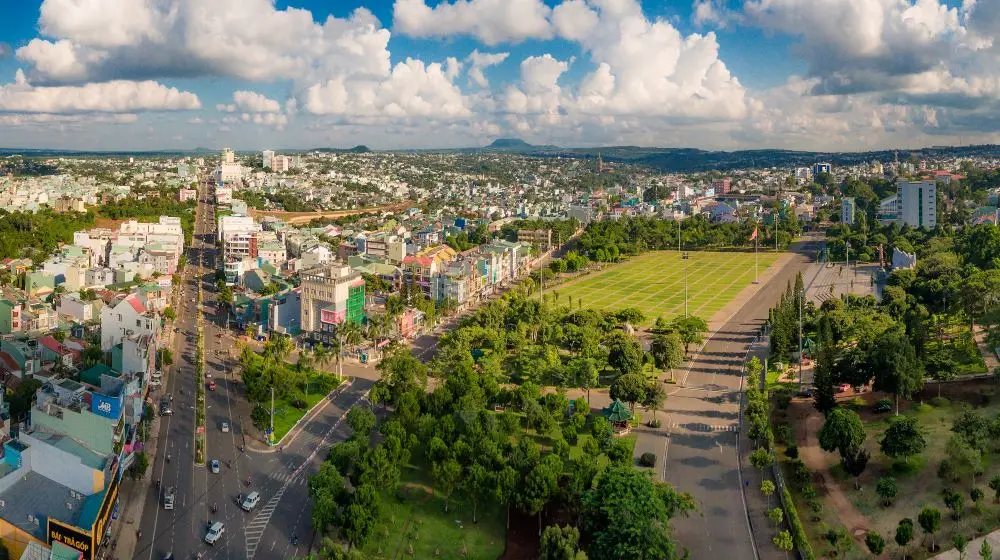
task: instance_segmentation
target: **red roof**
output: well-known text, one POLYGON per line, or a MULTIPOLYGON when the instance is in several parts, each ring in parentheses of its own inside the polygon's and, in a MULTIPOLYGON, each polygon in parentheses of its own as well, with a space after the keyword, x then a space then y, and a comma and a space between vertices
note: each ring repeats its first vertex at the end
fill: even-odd
POLYGON ((20 371, 21 368, 13 357, 13 356, 6 352, 0 351, 0 366, 7 371, 10 372, 20 371))
POLYGON ((146 312, 145 306, 143 304, 135 295, 129 295, 126 299, 132 307, 136 312, 142 314, 146 312))
POLYGON ((58 354, 64 354, 67 350, 64 346, 53 337, 51 336, 46 336, 39 339, 39 343, 49 350, 58 354))

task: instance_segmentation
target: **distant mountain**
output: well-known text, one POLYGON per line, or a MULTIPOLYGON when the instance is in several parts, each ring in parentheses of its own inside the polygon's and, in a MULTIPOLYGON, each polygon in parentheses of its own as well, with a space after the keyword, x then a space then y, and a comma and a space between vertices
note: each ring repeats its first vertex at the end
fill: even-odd
POLYGON ((309 150, 297 150, 295 151, 308 152, 335 153, 367 153, 371 151, 366 145, 358 145, 349 149, 341 148, 317 148, 309 150))
POLYGON ((530 149, 535 147, 523 140, 515 138, 500 138, 493 141, 486 149, 530 149))

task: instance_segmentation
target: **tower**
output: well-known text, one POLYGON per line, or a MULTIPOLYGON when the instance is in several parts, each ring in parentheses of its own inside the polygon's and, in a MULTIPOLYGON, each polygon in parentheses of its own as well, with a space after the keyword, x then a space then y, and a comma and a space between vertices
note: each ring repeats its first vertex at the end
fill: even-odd
POLYGON ((597 158, 597 173, 599 174, 603 173, 603 163, 602 158, 600 153, 598 153, 597 158))

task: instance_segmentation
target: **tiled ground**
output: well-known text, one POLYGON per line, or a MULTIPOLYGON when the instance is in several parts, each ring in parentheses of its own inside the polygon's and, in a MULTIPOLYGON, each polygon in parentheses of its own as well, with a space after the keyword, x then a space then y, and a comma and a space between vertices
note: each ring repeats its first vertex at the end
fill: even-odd
MULTIPOLYGON (((661 315, 666 321, 684 312, 685 269, 687 274, 689 313, 709 320, 755 278, 755 257, 753 252, 689 252, 690 258, 684 261, 676 251, 650 252, 619 265, 608 266, 604 271, 592 274, 580 280, 554 288, 561 304, 570 296, 575 307, 582 297, 583 306, 598 309, 615 309, 634 307, 642 310, 650 321, 661 315)), ((760 251, 759 256, 759 271, 761 275, 777 257, 777 253, 760 251)))

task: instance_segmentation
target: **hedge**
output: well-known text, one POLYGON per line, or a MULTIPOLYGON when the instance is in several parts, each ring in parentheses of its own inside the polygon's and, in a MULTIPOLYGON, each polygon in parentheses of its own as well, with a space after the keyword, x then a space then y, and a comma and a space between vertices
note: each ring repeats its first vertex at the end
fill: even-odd
POLYGON ((787 521, 792 533, 795 544, 801 556, 808 560, 814 560, 815 556, 798 515, 797 509, 790 493, 787 487, 783 487, 783 496, 786 505, 785 512, 787 521))

